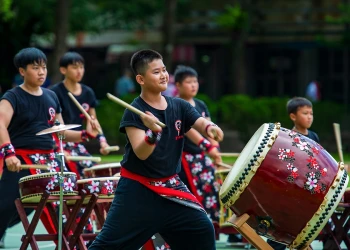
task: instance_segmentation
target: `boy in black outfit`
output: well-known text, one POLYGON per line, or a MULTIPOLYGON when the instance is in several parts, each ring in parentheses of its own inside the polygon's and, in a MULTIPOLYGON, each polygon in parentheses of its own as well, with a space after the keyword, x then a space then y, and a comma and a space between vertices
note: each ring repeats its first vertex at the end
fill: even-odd
POLYGON ((166 90, 169 77, 160 54, 152 50, 142 50, 135 53, 131 59, 131 67, 136 76, 136 80, 141 86, 141 94, 130 105, 146 113, 140 116, 126 110, 123 116, 120 126, 120 131, 126 134, 127 140, 124 157, 121 162, 122 170, 115 197, 102 230, 89 249, 128 249, 133 250, 138 249, 153 235, 158 232, 170 246, 172 250, 189 249, 211 250, 215 249, 215 238, 213 226, 201 204, 182 182, 177 174, 181 167, 181 156, 184 143, 184 134, 192 127, 204 134, 219 141, 223 140, 223 133, 221 129, 211 122, 202 117, 189 103, 181 99, 162 96, 161 92, 166 90), (157 119, 165 124, 165 128, 160 127, 156 123, 157 119))
MULTIPOLYGON (((47 60, 45 54, 37 48, 26 48, 18 52, 14 58, 14 64, 24 79, 23 84, 12 89, 6 92, 1 99, 0 104, 0 149, 5 161, 3 172, 0 182, 0 192, 4 193, 0 198, 0 238, 2 238, 7 228, 20 222, 14 201, 20 197, 18 183, 20 178, 33 174, 42 172, 37 169, 21 170, 21 164, 34 164, 49 165, 49 172, 59 172, 61 163, 55 156, 53 149, 53 138, 52 134, 36 136, 37 133, 52 126, 57 119, 62 125, 61 107, 56 94, 50 90, 41 87, 46 80, 47 72, 46 64, 47 60)), ((63 132, 66 140, 78 142, 89 137, 95 137, 98 133, 94 124, 90 122, 87 126, 87 131, 70 131, 68 130, 63 132)), ((44 212, 41 219, 49 233, 55 233, 55 229, 53 226, 50 216, 44 212)), ((28 214, 33 210, 27 210, 28 214)))
MULTIPOLYGON (((313 122, 313 112, 312 103, 308 99, 301 97, 294 97, 287 102, 287 110, 288 114, 294 125, 292 129, 293 130, 313 140, 319 144, 319 138, 317 134, 309 129, 313 122)), ((286 250, 286 245, 268 239, 267 241, 270 246, 274 248, 274 250, 286 250)))
MULTIPOLYGON (((86 118, 68 95, 68 92, 71 92, 79 103, 90 116, 95 118, 96 126, 101 127, 98 123, 95 108, 97 104, 97 100, 94 92, 91 88, 84 84, 80 83, 84 75, 85 70, 84 65, 84 58, 79 54, 75 52, 66 52, 60 59, 59 65, 60 67, 60 71, 64 76, 64 80, 54 85, 51 90, 55 92, 60 102, 62 109, 62 117, 66 124, 79 124, 84 125, 86 118)), ((64 150, 71 155, 86 156, 91 156, 82 143, 67 142, 63 144, 64 150)), ((83 179, 83 169, 94 165, 89 159, 84 161, 74 162, 67 162, 68 170, 75 172, 83 179)), ((99 134, 97 137, 100 143, 100 152, 104 155, 109 153, 103 149, 108 146, 106 139, 103 134, 99 134)))

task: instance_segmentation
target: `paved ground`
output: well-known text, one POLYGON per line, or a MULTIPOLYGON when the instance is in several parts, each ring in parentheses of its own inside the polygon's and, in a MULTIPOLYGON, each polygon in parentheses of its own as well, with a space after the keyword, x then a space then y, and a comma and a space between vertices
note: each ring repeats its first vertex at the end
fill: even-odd
MULTIPOLYGON (((23 226, 20 224, 8 230, 6 235, 5 242, 6 250, 18 250, 21 244, 21 243, 20 239, 24 232, 23 226)), ((244 249, 244 247, 236 248, 238 247, 228 247, 224 246, 226 245, 227 236, 222 234, 220 237, 219 241, 217 241, 217 250, 226 250, 230 249, 233 250, 244 249)), ((52 242, 38 242, 40 249, 48 250, 52 250, 56 247, 55 246, 52 242)), ((320 242, 316 241, 314 242, 313 242, 312 246, 314 250, 322 250, 322 245, 320 242)), ((42 225, 40 223, 35 232, 38 234, 43 233, 47 233, 42 225)), ((346 249, 345 246, 344 249, 346 249)), ((255 248, 250 248, 253 249, 255 248)))

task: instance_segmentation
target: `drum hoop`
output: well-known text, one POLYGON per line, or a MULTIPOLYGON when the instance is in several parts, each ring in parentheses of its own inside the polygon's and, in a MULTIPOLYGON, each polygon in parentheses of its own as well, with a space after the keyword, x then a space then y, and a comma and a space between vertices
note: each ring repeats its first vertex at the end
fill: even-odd
MULTIPOLYGON (((44 178, 51 177, 55 175, 61 175, 61 172, 50 172, 52 173, 48 173, 36 174, 27 176, 20 178, 19 183, 20 183, 31 180, 44 178)), ((63 172, 63 176, 72 176, 76 177, 76 174, 73 172, 63 172)))
MULTIPOLYGON (((40 197, 44 194, 42 193, 34 193, 36 194, 32 194, 23 196, 20 198, 23 203, 26 203, 25 201, 22 201, 29 198, 40 197)), ((79 195, 79 192, 75 191, 64 191, 64 195, 67 195, 71 196, 75 195, 79 195)), ((50 195, 56 195, 54 196, 60 195, 60 192, 58 191, 57 191, 50 192, 50 195)), ((28 203, 30 202, 27 202, 27 204, 28 203)))
MULTIPOLYGON (((229 179, 230 173, 229 173, 224 182, 220 190, 219 195, 222 202, 225 207, 228 208, 233 205, 243 192, 248 185, 273 145, 276 140, 281 127, 279 123, 264 123, 256 132, 263 128, 263 130, 261 134, 257 141, 258 143, 253 147, 251 151, 253 155, 245 160, 243 165, 247 167, 242 168, 240 172, 236 176, 233 180, 230 180, 229 179), (222 188, 227 186, 226 191, 222 188), (231 184, 227 183, 230 181, 231 184)), ((246 146, 242 151, 242 152, 235 162, 230 172, 233 171, 237 163, 240 163, 240 158, 243 157, 243 153, 249 142, 248 142, 246 146)))
POLYGON ((333 213, 341 199, 347 187, 349 180, 348 174, 344 169, 344 163, 340 162, 337 175, 324 198, 324 199, 319 208, 310 220, 297 236, 290 246, 289 245, 290 249, 300 249, 304 246, 309 245, 317 236, 324 227, 333 213))
POLYGON ((94 178, 90 178, 77 180, 77 184, 82 184, 86 183, 90 181, 99 181, 114 180, 118 180, 121 178, 119 177, 115 177, 111 176, 113 177, 105 177, 97 178, 99 177, 94 178))
POLYGON ((85 168, 84 171, 85 172, 91 171, 104 169, 115 168, 119 168, 121 167, 120 163, 111 163, 109 164, 103 164, 95 166, 89 168, 85 168), (115 164, 117 165, 112 165, 115 164))

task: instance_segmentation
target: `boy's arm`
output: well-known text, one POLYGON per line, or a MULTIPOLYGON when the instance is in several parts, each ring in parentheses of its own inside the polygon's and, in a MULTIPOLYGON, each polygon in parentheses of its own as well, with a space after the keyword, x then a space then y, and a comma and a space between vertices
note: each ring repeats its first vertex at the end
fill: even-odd
POLYGON ((194 129, 190 129, 186 134, 186 138, 187 136, 191 141, 197 145, 204 151, 213 159, 215 164, 223 162, 222 161, 221 156, 220 156, 218 148, 216 147, 217 141, 210 139, 216 143, 214 144, 210 142, 209 143, 209 144, 205 142, 205 139, 198 131, 194 129))
POLYGON ((1 151, 4 150, 4 156, 7 168, 11 171, 15 171, 19 172, 20 168, 19 167, 21 164, 20 160, 15 156, 15 150, 12 145, 10 139, 10 137, 8 131, 8 127, 11 120, 13 116, 14 112, 13 108, 9 101, 8 101, 4 99, 0 101, 0 141, 1 151), (12 151, 11 149, 12 146, 12 151))
POLYGON ((205 135, 206 135, 210 138, 214 139, 214 140, 219 142, 223 140, 224 136, 223 131, 216 125, 210 121, 202 117, 201 117, 196 120, 192 127, 202 134, 205 135))
POLYGON ((134 152, 139 159, 145 160, 151 155, 155 148, 157 143, 161 139, 162 128, 156 124, 157 118, 150 112, 146 111, 145 113, 140 116, 143 123, 149 129, 145 132, 144 130, 134 127, 125 127, 126 132, 129 140, 132 146, 134 152))
MULTIPOLYGON (((97 136, 98 141, 99 139, 100 147, 100 153, 104 155, 106 155, 110 152, 109 151, 104 149, 107 147, 109 147, 109 146, 105 137, 102 133, 97 136)), ((91 117, 95 118, 95 127, 99 129, 102 132, 102 128, 97 119, 97 116, 95 108, 90 108, 88 112, 91 117)))
MULTIPOLYGON (((93 121, 91 122, 87 122, 86 132, 85 130, 80 131, 70 130, 65 130, 59 133, 63 133, 64 134, 64 138, 63 140, 67 142, 81 142, 90 138, 94 138, 97 136, 98 132, 97 130, 92 127, 91 123, 93 123, 93 121)), ((59 112, 55 117, 55 121, 56 119, 58 120, 60 124, 64 124, 64 122, 61 114, 59 112)))

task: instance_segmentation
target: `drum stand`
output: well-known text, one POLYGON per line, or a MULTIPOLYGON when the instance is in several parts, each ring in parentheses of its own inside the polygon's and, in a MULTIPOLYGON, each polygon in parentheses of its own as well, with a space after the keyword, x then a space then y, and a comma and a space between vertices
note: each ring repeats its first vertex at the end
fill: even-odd
MULTIPOLYGON (((254 229, 249 226, 246 222, 249 218, 249 215, 245 213, 242 216, 238 217, 234 215, 227 221, 232 224, 242 236, 246 238, 256 249, 261 250, 273 250, 273 248, 264 240, 258 235, 254 229)), ((303 250, 311 250, 313 249, 308 246, 302 249, 303 250)))
POLYGON ((59 213, 58 228, 59 226, 58 233, 58 249, 62 249, 62 245, 63 225, 63 218, 62 220, 63 214, 63 174, 65 167, 65 161, 64 156, 63 145, 62 141, 64 137, 63 134, 59 133, 57 133, 57 134, 59 141, 60 149, 60 153, 57 155, 61 156, 61 173, 58 178, 60 189, 59 209, 59 213))

